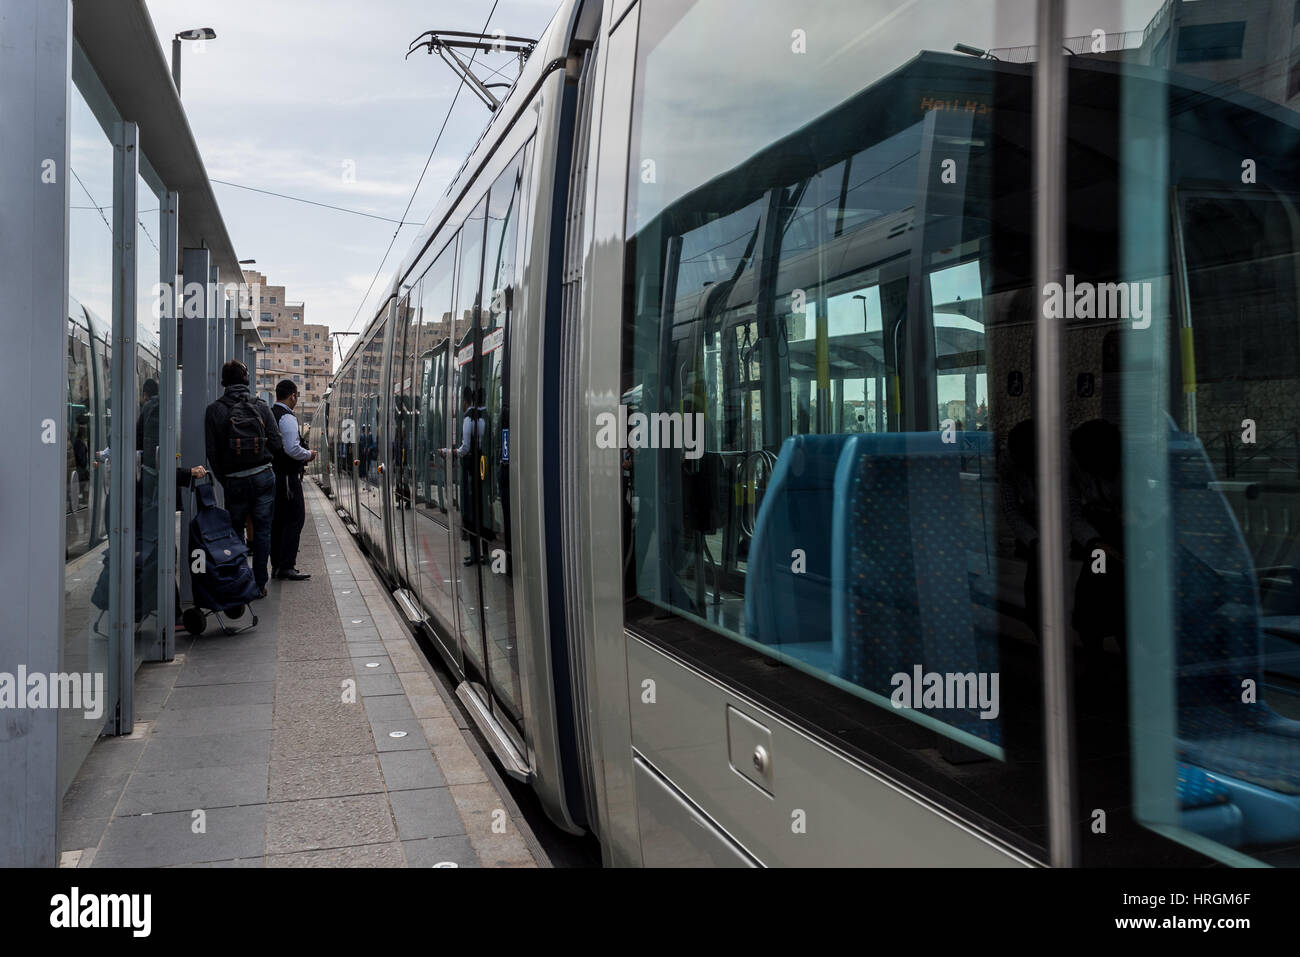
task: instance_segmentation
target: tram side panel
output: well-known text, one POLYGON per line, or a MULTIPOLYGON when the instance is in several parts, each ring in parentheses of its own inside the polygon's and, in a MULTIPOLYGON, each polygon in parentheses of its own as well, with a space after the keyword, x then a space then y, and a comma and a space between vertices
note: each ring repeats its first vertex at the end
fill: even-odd
MULTIPOLYGON (((604 90, 627 89, 631 147, 621 163, 601 160, 596 242, 612 240, 623 261, 607 265, 584 311, 584 395, 612 398, 583 412, 676 415, 684 422, 675 442, 606 451, 579 434, 590 525, 593 689, 602 710, 615 707, 608 679, 624 661, 628 734, 604 712, 607 801, 623 782, 608 775, 633 762, 635 839, 647 864, 674 828, 688 845, 700 810, 738 859, 769 864, 1024 864, 1031 854, 944 806, 943 791, 961 793, 939 755, 943 749, 1005 777, 1003 726, 950 714, 913 721, 889 709, 889 675, 936 663, 939 652, 910 644, 920 635, 953 661, 995 671, 1001 622, 968 603, 948 623, 930 619, 934 590, 969 586, 968 553, 979 554, 962 523, 922 524, 924 502, 984 502, 994 456, 970 409, 955 434, 973 433, 961 455, 939 448, 939 423, 920 410, 979 390, 982 314, 950 321, 939 306, 992 288, 1014 287, 1015 229, 1005 222, 963 225, 968 207, 985 217, 1014 202, 985 156, 962 156, 971 186, 930 197, 921 175, 935 142, 978 144, 1028 123, 1026 73, 1009 76, 994 130, 973 132, 920 106, 928 89, 973 82, 960 58, 920 56, 913 73, 903 64, 915 51, 893 50, 888 81, 863 89, 861 75, 830 63, 816 81, 784 70, 761 119, 745 107, 756 91, 723 86, 693 116, 665 108, 693 81, 755 74, 745 60, 763 37, 736 38, 733 61, 692 61, 689 42, 722 13, 706 4, 684 11, 641 6, 615 31, 643 30, 635 56, 612 56, 604 90), (879 661, 854 655, 850 630, 872 619, 851 607, 838 626, 845 572, 862 558, 841 531, 876 527, 897 568, 927 534, 935 567, 902 582, 874 616, 888 629, 879 661), (912 478, 912 498, 857 495, 852 483, 875 467, 912 478), (596 528, 628 528, 624 555, 603 558, 596 528), (887 724, 890 741, 908 744, 880 756, 860 746, 887 724), (726 115, 739 124, 724 142, 695 135, 726 115), (745 462, 766 456, 767 481, 746 480, 745 462), (908 456, 932 443, 937 447, 924 472, 908 456), (836 741, 844 720, 855 729, 856 752, 836 741), (620 648, 606 647, 613 629, 596 622, 619 622, 620 648), (686 416, 704 425, 688 442, 686 416)), ((833 3, 817 14, 847 38, 874 35, 857 4, 833 3)))

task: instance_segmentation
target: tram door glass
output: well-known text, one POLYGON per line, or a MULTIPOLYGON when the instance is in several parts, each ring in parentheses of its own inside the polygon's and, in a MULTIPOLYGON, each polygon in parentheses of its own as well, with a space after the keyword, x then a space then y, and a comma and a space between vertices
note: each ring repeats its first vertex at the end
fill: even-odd
POLYGON ((353 405, 355 425, 355 437, 353 467, 353 478, 355 493, 355 513, 356 523, 362 535, 365 536, 365 522, 367 495, 364 475, 368 464, 367 397, 366 392, 368 356, 364 343, 356 355, 353 397, 353 405))
POLYGON ((339 425, 337 437, 338 449, 338 473, 336 479, 340 487, 338 499, 353 520, 358 520, 355 481, 356 461, 358 457, 357 432, 358 428, 355 405, 356 362, 348 366, 348 370, 339 380, 339 394, 337 398, 339 425))
POLYGON ((359 394, 362 404, 361 429, 359 437, 361 463, 359 476, 361 497, 361 530, 372 548, 383 550, 384 544, 382 485, 379 467, 381 463, 378 439, 382 395, 381 377, 388 323, 384 322, 377 325, 361 356, 359 394))
POLYGON ((394 573, 401 579, 407 579, 408 569, 406 562, 409 514, 412 498, 412 477, 411 472, 413 407, 411 403, 411 381, 412 355, 416 347, 419 295, 418 287, 401 299, 396 308, 393 323, 393 339, 389 373, 389 426, 387 431, 389 446, 385 484, 390 516, 391 560, 394 573))
POLYGON ((493 708, 503 708, 510 721, 522 727, 522 700, 520 690, 513 589, 513 557, 511 543, 510 478, 510 328, 522 275, 522 263, 518 253, 525 150, 520 151, 492 185, 488 200, 487 235, 481 293, 480 342, 482 391, 477 397, 482 428, 477 469, 482 556, 480 574, 489 682, 494 695, 493 708))
MULTIPOLYGON (((1300 865, 1300 385, 1300 70, 1295 56, 1294 3, 1248 0, 1238 4, 1128 2, 1100 12, 1091 4, 1072 3, 1070 14, 1134 46, 1129 70, 1097 69, 1087 48, 1067 58, 1071 96, 1114 115, 1111 123, 1088 123, 1088 112, 1069 122, 1067 268, 1073 293, 1064 348, 1071 500, 1069 609, 1086 676, 1075 699, 1080 763, 1117 752, 1124 762, 1103 779, 1094 774, 1080 779, 1082 806, 1093 807, 1100 788, 1124 796, 1113 822, 1150 842, 1158 834, 1230 864, 1300 865), (1289 37, 1289 53, 1278 59, 1278 38, 1289 37)), ((1085 864, 1097 862, 1101 851, 1081 834, 1085 864)))
POLYGON ((480 283, 483 259, 487 201, 486 195, 467 218, 461 230, 455 309, 453 313, 451 392, 453 431, 448 459, 454 482, 453 539, 457 546, 457 560, 452 564, 456 585, 457 624, 467 673, 471 662, 480 679, 486 674, 481 620, 478 566, 483 557, 479 528, 481 482, 479 475, 480 394, 482 387, 476 355, 476 339, 479 333, 480 283))
POLYGON ((347 421, 351 426, 347 433, 348 437, 346 444, 347 450, 348 484, 347 507, 350 514, 359 525, 361 520, 359 482, 359 475, 362 441, 360 418, 361 414, 359 385, 360 377, 361 356, 358 352, 344 386, 347 390, 348 416, 347 421))
POLYGON ((64 672, 88 673, 102 683, 102 713, 88 718, 82 709, 59 710, 59 792, 65 791, 112 713, 119 694, 118 648, 110 633, 108 484, 112 467, 133 467, 134 454, 110 448, 110 342, 113 301, 113 254, 114 150, 110 132, 119 118, 79 46, 74 49, 74 84, 70 94, 69 132, 71 173, 69 222, 68 389, 67 559, 64 572, 64 624, 61 657, 64 672))
POLYGON ((901 11, 895 3, 834 0, 805 13, 793 33, 769 27, 788 18, 777 0, 763 0, 741 21, 726 3, 705 2, 654 4, 641 11, 628 190, 622 404, 610 438, 624 448, 627 627, 770 702, 811 733, 889 767, 1030 854, 1043 854, 1042 727, 1033 455, 1009 452, 1009 438, 1032 417, 1030 387, 994 393, 989 369, 1007 367, 1032 384, 1032 63, 954 54, 954 41, 982 48, 1032 43, 1033 3, 928 2, 901 11))
MULTIPOLYGON (((420 281, 419 352, 414 385, 418 398, 415 428, 414 459, 415 500, 413 511, 414 547, 407 560, 423 606, 440 621, 439 638, 457 622, 453 593, 455 575, 450 523, 454 482, 450 482, 448 446, 451 432, 448 413, 450 338, 452 331, 453 284, 456 259, 456 242, 451 240, 420 281)), ((460 661, 459 644, 454 639, 446 649, 454 660, 460 661)))
POLYGON ((356 472, 358 507, 358 526, 363 538, 369 539, 370 531, 370 473, 373 466, 371 455, 371 436, 374 424, 371 409, 372 394, 376 384, 371 369, 373 353, 369 342, 365 342, 358 355, 356 403, 357 413, 357 463, 356 472))

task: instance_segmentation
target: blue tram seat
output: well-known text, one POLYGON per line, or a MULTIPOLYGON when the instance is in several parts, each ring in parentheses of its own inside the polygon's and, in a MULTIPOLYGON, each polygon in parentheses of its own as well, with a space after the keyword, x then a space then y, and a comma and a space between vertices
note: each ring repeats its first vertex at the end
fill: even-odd
POLYGON ((1180 809, 1179 824, 1183 828, 1229 846, 1242 844, 1243 816, 1241 809, 1231 802, 1231 793, 1228 787, 1199 768, 1179 761, 1177 767, 1177 795, 1180 809))
MULTIPOLYGON (((990 433, 958 433, 956 443, 944 443, 938 432, 869 434, 850 437, 841 455, 835 481, 835 513, 832 536, 832 630, 836 673, 848 681, 888 698, 893 692, 892 676, 901 672, 911 675, 918 664, 924 672, 989 674, 998 670, 996 638, 976 629, 970 576, 973 557, 982 562, 986 539, 981 512, 972 509, 961 479, 963 457, 989 456, 990 433)), ((1000 719, 981 719, 977 703, 962 709, 925 709, 933 717, 995 744, 1001 741, 1000 719)))
POLYGON ((775 647, 824 671, 831 671, 831 532, 834 510, 835 470, 848 435, 799 435, 786 438, 763 497, 749 549, 745 603, 746 635, 753 640, 775 647), (793 550, 802 549, 807 566, 803 574, 793 572, 793 550))
POLYGON ((1169 444, 1171 518, 1175 540, 1175 634, 1177 661, 1178 759, 1207 772, 1210 779, 1227 791, 1230 802, 1241 810, 1243 820, 1236 844, 1294 840, 1300 837, 1300 723, 1280 716, 1263 702, 1243 703, 1243 681, 1252 679, 1257 695, 1262 693, 1262 642, 1257 586, 1249 551, 1227 501, 1209 484, 1215 475, 1199 441, 1188 433, 1171 432, 1169 444))

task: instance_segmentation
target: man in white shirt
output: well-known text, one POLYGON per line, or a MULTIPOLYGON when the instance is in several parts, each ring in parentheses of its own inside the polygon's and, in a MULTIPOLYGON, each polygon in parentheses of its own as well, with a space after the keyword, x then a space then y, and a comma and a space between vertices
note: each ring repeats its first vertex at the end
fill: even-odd
POLYGON ((303 445, 298 422, 293 412, 299 397, 298 388, 292 379, 283 379, 276 385, 277 400, 272 410, 278 424, 284 450, 274 456, 273 465, 276 481, 275 504, 272 522, 271 551, 273 578, 279 580, 300 581, 309 579, 310 575, 299 572, 295 567, 301 532, 305 522, 305 505, 302 489, 302 477, 306 465, 318 455, 303 445))

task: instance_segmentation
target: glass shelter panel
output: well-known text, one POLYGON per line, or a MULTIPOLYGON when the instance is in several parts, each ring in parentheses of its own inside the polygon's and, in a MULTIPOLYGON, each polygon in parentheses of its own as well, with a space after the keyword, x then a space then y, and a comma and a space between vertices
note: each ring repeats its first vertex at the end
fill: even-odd
POLYGON ((109 471, 115 467, 134 467, 134 456, 110 448, 110 357, 113 298, 113 254, 114 150, 110 131, 119 118, 79 47, 75 49, 69 125, 71 147, 69 233, 68 376, 67 440, 68 450, 65 589, 62 670, 91 676, 101 689, 99 714, 73 709, 60 709, 60 794, 65 790, 109 718, 119 696, 118 649, 110 637, 109 618, 110 595, 108 497, 109 471))

